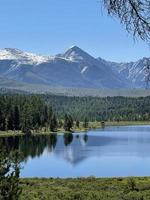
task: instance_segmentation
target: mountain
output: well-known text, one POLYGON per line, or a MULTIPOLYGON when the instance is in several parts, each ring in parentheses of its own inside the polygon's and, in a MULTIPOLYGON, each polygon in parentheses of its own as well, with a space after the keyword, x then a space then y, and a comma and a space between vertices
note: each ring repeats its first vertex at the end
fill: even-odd
POLYGON ((24 87, 29 84, 36 88, 40 85, 47 87, 79 88, 100 89, 118 89, 139 88, 143 88, 145 83, 144 82, 144 64, 146 57, 136 62, 126 63, 117 63, 104 60, 100 58, 95 58, 76 46, 73 46, 64 53, 53 56, 43 56, 21 51, 22 50, 8 48, 0 50, 0 87, 4 87, 10 85, 18 85, 17 90, 19 87, 24 87))
POLYGON ((124 82, 128 82, 129 88, 145 88, 146 83, 145 82, 145 63, 150 62, 150 58, 145 58, 145 57, 135 62, 123 63, 118 63, 114 62, 106 61, 100 58, 97 59, 101 61, 102 61, 108 65, 113 71, 117 73, 119 77, 124 79, 124 82))

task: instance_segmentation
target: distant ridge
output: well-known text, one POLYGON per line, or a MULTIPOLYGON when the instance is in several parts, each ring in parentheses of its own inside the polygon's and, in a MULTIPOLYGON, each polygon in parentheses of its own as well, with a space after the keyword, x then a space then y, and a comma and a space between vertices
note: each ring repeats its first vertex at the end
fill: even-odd
POLYGON ((22 87, 27 88, 30 84, 36 91, 38 87, 41 88, 49 88, 47 87, 56 88, 83 88, 99 90, 105 89, 116 90, 143 89, 145 88, 144 69, 144 64, 147 59, 148 58, 144 58, 136 62, 124 63, 117 63, 105 60, 101 58, 95 58, 77 46, 73 46, 65 52, 61 54, 54 56, 46 56, 38 55, 26 52, 16 49, 8 48, 0 50, 0 87, 14 87, 22 89, 22 87))

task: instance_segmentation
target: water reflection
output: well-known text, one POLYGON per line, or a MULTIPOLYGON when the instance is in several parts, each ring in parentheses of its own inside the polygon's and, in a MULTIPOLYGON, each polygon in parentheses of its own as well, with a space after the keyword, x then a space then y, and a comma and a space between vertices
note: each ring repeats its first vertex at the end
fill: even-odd
POLYGON ((11 152, 12 151, 17 150, 22 154, 23 160, 26 160, 29 156, 33 158, 37 156, 38 157, 42 155, 44 151, 45 148, 47 147, 49 151, 53 151, 54 147, 55 148, 57 141, 57 136, 56 134, 52 134, 48 136, 29 136, 13 137, 9 137, 1 138, 0 141, 1 145, 2 145, 11 152))
POLYGON ((66 146, 72 143, 73 139, 73 134, 71 133, 65 133, 64 136, 64 142, 65 146, 66 146))
MULTIPOLYGON (((32 135, 28 136, 10 137, 6 137, 0 138, 0 145, 4 147, 2 148, 5 149, 5 148, 10 152, 16 150, 18 150, 21 154, 23 159, 21 160, 26 161, 28 157, 34 158, 36 157, 40 157, 46 149, 49 153, 54 151, 56 147, 58 138, 59 138, 58 146, 62 146, 62 145, 66 146, 71 145, 72 141, 73 143, 74 135, 71 133, 67 133, 62 136, 63 135, 52 134, 46 135, 38 135, 34 136, 32 135), (63 136, 63 145, 62 142, 62 138, 63 136)), ((85 135, 81 136, 85 143, 88 141, 88 137, 85 133, 85 135)))
POLYGON ((58 134, 51 134, 43 136, 30 136, 14 137, 0 138, 0 143, 11 152, 11 151, 18 150, 22 155, 22 161, 24 161, 24 168, 22 171, 23 176, 65 177, 90 176, 90 175, 101 176, 111 176, 146 175, 150 175, 149 168, 150 170, 150 126, 133 126, 131 127, 107 127, 102 130, 92 130, 86 133, 71 133, 56 135, 58 134))
POLYGON ((88 139, 88 135, 86 133, 83 137, 84 142, 87 143, 88 139))

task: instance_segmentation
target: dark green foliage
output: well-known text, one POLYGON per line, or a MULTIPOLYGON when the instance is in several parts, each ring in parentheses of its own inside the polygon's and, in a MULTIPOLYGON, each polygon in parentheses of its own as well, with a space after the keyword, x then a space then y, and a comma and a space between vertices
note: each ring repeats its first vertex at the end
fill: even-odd
POLYGON ((16 152, 10 153, 4 149, 0 148, 0 200, 18 200, 21 193, 21 189, 19 183, 20 163, 19 158, 19 154, 16 152))
POLYGON ((120 199, 123 200, 144 200, 143 195, 142 196, 139 192, 139 190, 136 184, 135 178, 131 177, 129 177, 128 179, 127 177, 127 182, 125 186, 124 190, 120 196, 120 199))
POLYGON ((135 179, 131 177, 127 179, 126 190, 129 191, 137 191, 138 190, 136 184, 135 179))
POLYGON ((21 200, 31 199, 34 200, 42 200, 40 199, 49 200, 71 200, 75 199, 80 200, 78 199, 85 200, 150 200, 150 178, 148 177, 134 178, 134 180, 139 189, 139 191, 131 191, 127 193, 124 193, 125 188, 127 183, 127 179, 125 178, 94 178, 90 177, 88 178, 82 178, 70 179, 72 178, 64 179, 52 179, 54 178, 48 179, 27 179, 21 180, 24 187, 24 190, 21 197, 21 200))
POLYGON ((86 117, 83 123, 83 126, 85 129, 88 128, 88 121, 86 117))
POLYGON ((65 131, 69 131, 70 132, 73 126, 73 120, 71 116, 72 115, 69 115, 65 114, 64 121, 64 127, 65 131))
POLYGON ((40 95, 11 95, 4 95, 0 94, 0 131, 15 130, 13 131, 20 130, 29 135, 31 132, 41 130, 43 127, 45 131, 49 131, 55 132, 59 128, 63 128, 67 131, 72 131, 74 127, 79 128, 80 124, 85 128, 90 127, 88 122, 97 121, 103 121, 101 122, 110 121, 150 121, 150 97, 131 98, 127 97, 109 97, 105 98, 91 97, 68 97, 62 96, 40 95))
POLYGON ((76 122, 76 127, 80 128, 78 127, 80 127, 80 123, 78 119, 76 122))
POLYGON ((73 134, 71 133, 65 133, 64 136, 64 143, 66 146, 72 143, 73 139, 73 134))
POLYGON ((63 127, 63 121, 60 119, 58 123, 58 127, 61 128, 63 127))
POLYGON ((10 130, 22 130, 25 134, 30 134, 32 130, 36 130, 40 128, 41 127, 47 127, 51 120, 52 120, 55 127, 55 129, 57 125, 56 120, 57 122, 55 115, 54 117, 51 106, 47 106, 40 96, 34 95, 1 95, 0 98, 0 129, 1 131, 10 130), (53 115, 53 119, 52 116, 52 114, 53 115))
POLYGON ((73 117, 74 121, 78 120, 84 122, 84 121, 86 117, 89 122, 92 121, 145 121, 149 121, 150 119, 150 97, 140 97, 136 98, 126 97, 109 97, 105 98, 95 97, 76 97, 58 96, 46 95, 42 95, 42 99, 43 97, 47 103, 50 103, 55 111, 56 112, 58 113, 58 117, 62 119, 64 118, 64 113, 68 113, 73 117))
POLYGON ((33 158, 37 156, 40 157, 38 156, 42 155, 46 147, 47 148, 51 151, 56 147, 57 141, 57 135, 56 133, 52 133, 44 136, 42 135, 26 135, 19 137, 18 136, 14 137, 2 137, 0 140, 3 146, 3 150, 5 147, 9 153, 10 152, 12 153, 17 151, 21 156, 20 160, 23 162, 27 160, 30 156, 33 158))
POLYGON ((6 117, 5 122, 6 124, 6 119, 8 121, 8 125, 6 125, 6 128, 10 129, 8 130, 14 130, 14 112, 12 111, 14 111, 11 107, 10 112, 8 118, 8 120, 6 117), (7 127, 7 126, 8 126, 9 127, 7 127))
POLYGON ((48 142, 50 142, 48 144, 49 148, 53 148, 53 150, 56 146, 57 142, 57 134, 50 134, 50 138, 48 138, 48 142))
POLYGON ((19 107, 16 105, 14 108, 14 128, 15 130, 19 130, 20 126, 20 118, 19 107))
POLYGON ((51 119, 50 122, 50 129, 52 132, 56 132, 57 130, 58 124, 55 114, 54 114, 51 119))

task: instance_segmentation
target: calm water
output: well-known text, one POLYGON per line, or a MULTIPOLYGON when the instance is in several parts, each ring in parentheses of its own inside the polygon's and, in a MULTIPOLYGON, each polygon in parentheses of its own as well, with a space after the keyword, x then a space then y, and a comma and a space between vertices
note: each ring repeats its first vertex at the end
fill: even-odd
POLYGON ((23 167, 21 171, 21 177, 69 177, 92 176, 101 177, 124 176, 146 176, 150 175, 150 126, 128 126, 126 127, 110 127, 103 130, 93 130, 86 133, 75 134, 67 136, 61 135, 42 136, 30 137, 20 137, 0 139, 10 150, 17 149, 23 154, 23 167))

